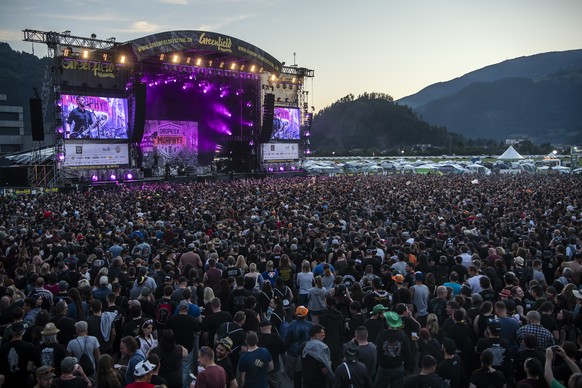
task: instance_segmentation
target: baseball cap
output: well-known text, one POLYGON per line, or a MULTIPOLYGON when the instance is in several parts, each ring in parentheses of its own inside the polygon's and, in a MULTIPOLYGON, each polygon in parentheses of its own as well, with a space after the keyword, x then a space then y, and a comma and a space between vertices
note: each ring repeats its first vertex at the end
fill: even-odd
POLYGON ((422 281, 424 278, 424 274, 422 272, 418 271, 414 273, 415 280, 420 281, 422 281))
POLYGON ((495 320, 490 321, 488 325, 488 328, 491 333, 498 334, 501 330, 501 324, 499 320, 495 319, 495 320))
POLYGON ((301 317, 306 317, 308 314, 309 310, 304 306, 300 306, 296 308, 296 313, 295 311, 296 316, 301 317))
POLYGON ((180 301, 179 306, 180 309, 188 309, 189 307, 189 302, 185 300, 181 300, 183 301, 180 301))
POLYGON ((60 364, 61 368, 61 370, 67 372, 71 372, 73 371, 76 364, 78 364, 78 359, 75 357, 70 356, 63 358, 63 359, 60 364))
POLYGON ((140 361, 135 367, 134 371, 134 375, 137 377, 141 377, 147 375, 147 374, 152 372, 156 367, 156 365, 151 363, 147 360, 143 361, 140 361))
POLYGON ((225 347, 229 351, 231 350, 233 345, 233 341, 229 338, 231 337, 224 337, 217 342, 217 344, 220 344, 225 347))

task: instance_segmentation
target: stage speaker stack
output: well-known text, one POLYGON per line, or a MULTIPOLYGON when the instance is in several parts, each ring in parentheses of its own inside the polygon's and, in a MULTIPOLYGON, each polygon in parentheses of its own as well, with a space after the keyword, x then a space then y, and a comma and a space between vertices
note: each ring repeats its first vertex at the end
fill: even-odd
POLYGON ((140 143, 143 137, 145 125, 146 107, 146 83, 138 83, 134 85, 134 95, 135 97, 133 131, 130 140, 133 143, 140 143))
POLYGON ((44 131, 42 111, 42 102, 40 98, 31 98, 29 101, 32 135, 32 141, 44 141, 44 131))
POLYGON ((260 143, 268 143, 272 135, 273 130, 274 114, 274 109, 275 95, 271 93, 269 94, 265 94, 264 98, 263 111, 263 120, 260 137, 259 138, 260 143))

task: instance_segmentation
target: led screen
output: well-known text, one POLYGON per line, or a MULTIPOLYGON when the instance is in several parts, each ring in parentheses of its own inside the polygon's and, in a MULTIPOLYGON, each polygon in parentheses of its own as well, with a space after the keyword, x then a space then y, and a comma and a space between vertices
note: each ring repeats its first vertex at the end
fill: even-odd
POLYGON ((129 157, 128 144, 124 143, 98 143, 76 142, 67 142, 65 145, 65 154, 63 164, 66 167, 84 167, 88 166, 99 167, 108 167, 125 165, 129 164, 129 157))
POLYGON ((62 112, 63 134, 66 139, 128 139, 128 106, 127 99, 122 98, 103 97, 65 94, 61 96, 60 107, 62 112))
POLYGON ((274 112, 273 132, 270 140, 300 140, 300 110, 296 108, 275 107, 274 112))
POLYGON ((265 143, 261 144, 262 150, 262 161, 288 160, 293 160, 299 158, 299 148, 297 143, 265 143))

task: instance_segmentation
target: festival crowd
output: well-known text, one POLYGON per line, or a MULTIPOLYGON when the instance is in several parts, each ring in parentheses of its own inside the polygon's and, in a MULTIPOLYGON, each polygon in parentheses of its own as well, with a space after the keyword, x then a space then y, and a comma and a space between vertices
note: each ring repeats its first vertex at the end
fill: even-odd
POLYGON ((578 176, 526 175, 509 176, 421 176, 415 175, 271 178, 199 183, 162 183, 95 188, 84 191, 0 198, 0 387, 198 387, 269 387, 514 388, 582 388, 581 360, 582 356, 582 184, 578 176))

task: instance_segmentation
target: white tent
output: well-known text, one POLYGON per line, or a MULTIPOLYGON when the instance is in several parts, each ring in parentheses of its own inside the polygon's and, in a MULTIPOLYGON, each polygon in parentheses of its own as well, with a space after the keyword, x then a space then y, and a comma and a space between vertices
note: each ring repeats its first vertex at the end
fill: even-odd
POLYGON ((501 155, 496 158, 499 160, 513 160, 524 159, 514 148, 513 146, 509 146, 505 152, 501 155))

